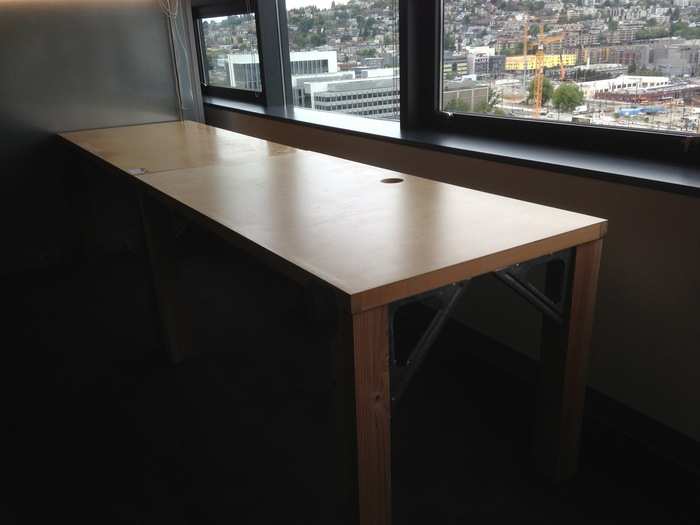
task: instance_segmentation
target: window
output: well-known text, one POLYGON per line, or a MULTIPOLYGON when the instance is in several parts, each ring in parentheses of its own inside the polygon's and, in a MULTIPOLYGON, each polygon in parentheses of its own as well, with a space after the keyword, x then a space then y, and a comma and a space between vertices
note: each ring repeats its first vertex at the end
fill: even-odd
MULTIPOLYGON (((607 26, 625 26, 634 35, 633 21, 649 10, 610 9, 599 2, 477 2, 469 0, 282 0, 259 2, 252 0, 192 0, 197 29, 204 94, 246 99, 285 111, 292 106, 401 122, 402 129, 429 137, 435 132, 490 139, 681 162, 692 162, 700 145, 700 50, 684 38, 660 39, 644 34, 614 43, 607 26)), ((681 17, 692 14, 681 7, 681 17)))
MULTIPOLYGON (((442 63, 439 69, 440 94, 439 110, 456 114, 477 114, 592 126, 617 127, 653 132, 697 134, 700 127, 700 61, 698 52, 683 54, 690 42, 682 37, 671 41, 651 40, 645 25, 651 16, 644 9, 628 13, 623 9, 612 9, 599 2, 557 3, 535 2, 473 2, 469 0, 442 0, 442 63), (622 43, 614 38, 623 29, 629 37, 622 43)), ((669 33, 657 36, 669 36, 674 32, 670 16, 664 24, 669 33)))
POLYGON ((245 99, 253 99, 260 98, 263 92, 263 83, 260 52, 258 42, 258 31, 254 0, 237 0, 193 9, 196 22, 203 89, 203 93, 245 99))
MULTIPOLYGON (((369 97, 371 90, 378 88, 390 89, 397 100, 400 89, 399 66, 399 28, 398 0, 376 0, 372 1, 348 0, 286 0, 288 45, 290 57, 292 99, 297 106, 315 109, 322 100, 341 101, 351 101, 369 97)), ((382 110, 380 118, 399 120, 400 108, 398 102, 382 110)), ((359 114, 356 105, 346 103, 327 108, 331 111, 359 114)))

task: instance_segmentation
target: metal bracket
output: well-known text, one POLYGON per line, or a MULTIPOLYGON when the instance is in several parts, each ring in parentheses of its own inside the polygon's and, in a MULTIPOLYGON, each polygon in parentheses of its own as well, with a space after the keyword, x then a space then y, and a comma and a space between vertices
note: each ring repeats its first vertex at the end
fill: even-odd
POLYGON ((564 324, 566 320, 566 307, 569 303, 570 288, 568 284, 572 268, 573 250, 565 250, 513 266, 493 273, 496 277, 533 305, 545 315, 559 324, 564 324), (531 269, 543 265, 547 265, 548 271, 547 290, 545 294, 528 281, 528 273, 531 269))
POLYGON ((402 300, 392 303, 389 308, 389 339, 391 382, 391 397, 393 404, 398 402, 432 346, 467 285, 469 281, 459 282, 402 300), (401 364, 397 360, 395 330, 395 319, 397 311, 407 304, 429 299, 439 301, 440 307, 429 325, 412 350, 405 362, 401 364))

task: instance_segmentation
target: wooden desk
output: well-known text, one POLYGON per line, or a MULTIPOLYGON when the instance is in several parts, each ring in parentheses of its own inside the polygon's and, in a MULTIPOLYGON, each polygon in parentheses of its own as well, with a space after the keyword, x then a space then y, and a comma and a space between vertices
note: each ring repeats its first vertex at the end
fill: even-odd
POLYGON ((182 121, 61 133, 60 137, 105 162, 129 174, 134 175, 186 168, 192 168, 210 165, 225 165, 242 161, 246 159, 289 154, 298 151, 290 147, 254 138, 190 121, 182 121))
MULTIPOLYGON (((443 320, 461 289, 457 284, 487 273, 495 273, 545 313, 535 444, 537 467, 556 480, 571 476, 576 470, 578 439, 585 392, 585 379, 599 264, 607 224, 604 220, 397 173, 318 154, 302 151, 278 156, 261 153, 235 163, 148 173, 134 178, 145 189, 144 218, 161 295, 161 306, 171 312, 163 318, 170 342, 186 341, 177 307, 177 281, 168 248, 172 245, 163 208, 184 212, 225 237, 279 265, 307 274, 332 290, 338 302, 338 335, 335 347, 340 473, 357 490, 348 508, 359 509, 360 524, 390 524, 390 417, 395 383, 410 379, 410 366, 392 360, 392 314, 401 302, 430 293, 444 298, 443 320), (547 297, 530 286, 520 270, 530 261, 547 265, 547 297)), ((144 158, 143 165, 155 166, 159 160, 144 158)), ((255 139, 236 137, 242 143, 258 144, 255 139)))

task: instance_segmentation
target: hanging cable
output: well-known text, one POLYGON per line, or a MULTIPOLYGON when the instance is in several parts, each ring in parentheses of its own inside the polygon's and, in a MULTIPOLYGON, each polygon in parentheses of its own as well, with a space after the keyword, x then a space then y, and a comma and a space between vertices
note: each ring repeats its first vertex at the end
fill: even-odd
MULTIPOLYGON (((184 111, 188 109, 184 103, 181 85, 181 76, 177 58, 177 46, 180 46, 187 70, 190 71, 189 53, 186 47, 182 36, 177 25, 177 21, 180 10, 180 0, 158 0, 161 10, 168 20, 169 32, 169 39, 171 50, 175 80, 176 95, 177 99, 178 118, 183 121, 184 115, 184 111)), ((191 98, 194 99, 191 82, 188 83, 191 98)))

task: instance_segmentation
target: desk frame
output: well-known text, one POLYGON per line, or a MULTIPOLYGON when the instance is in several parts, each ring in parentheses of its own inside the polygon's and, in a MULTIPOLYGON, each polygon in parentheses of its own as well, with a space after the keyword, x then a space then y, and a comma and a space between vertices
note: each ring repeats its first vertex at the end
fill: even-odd
MULTIPOLYGON (((251 243, 235 232, 153 188, 136 177, 128 176, 138 195, 144 232, 164 339, 173 361, 181 361, 191 350, 191 328, 187 302, 181 296, 174 218, 182 215, 256 256, 260 261, 297 280, 319 283, 331 291, 336 304, 335 335, 333 346, 335 386, 334 400, 337 435, 338 516, 351 523, 366 525, 387 525, 391 523, 391 445, 392 371, 391 329, 393 312, 405 299, 387 303, 380 293, 354 303, 351 297, 277 256, 251 243)), ((595 301, 604 231, 599 239, 572 247, 570 270, 564 274, 553 265, 548 265, 545 289, 551 297, 565 278, 567 293, 558 310, 540 298, 524 295, 545 312, 542 331, 542 348, 534 442, 536 468, 555 482, 572 477, 576 469, 595 301)), ((446 319, 450 307, 459 295, 455 288, 445 295, 438 325, 446 319)), ((124 177, 124 172, 91 154, 95 166, 124 177)), ((441 293, 446 290, 439 288, 426 293, 441 293)), ((520 265, 528 261, 509 261, 520 265)), ((435 335, 427 334, 428 341, 435 335)))
MULTIPOLYGON (((387 525, 391 523, 391 439, 392 373, 396 377, 391 346, 392 312, 405 301, 399 301, 352 313, 346 298, 336 295, 337 311, 334 357, 335 391, 334 398, 338 447, 338 514, 346 516, 348 523, 387 525)), ((541 354, 534 437, 535 467, 549 479, 558 482, 572 477, 576 473, 581 423, 585 396, 586 377, 598 277, 603 241, 599 239, 571 249, 570 271, 563 272, 553 264, 548 264, 545 290, 563 289, 560 320, 552 315, 543 315, 541 354)), ((163 331, 173 362, 181 361, 190 352, 191 336, 186 301, 180 299, 174 231, 170 206, 175 201, 152 190, 140 194, 144 226, 163 331)), ((447 294, 448 311, 437 314, 444 320, 458 294, 453 290, 447 294)), ((544 257, 545 262, 558 261, 562 256, 544 257)), ((442 293, 443 288, 426 293, 442 293)))

